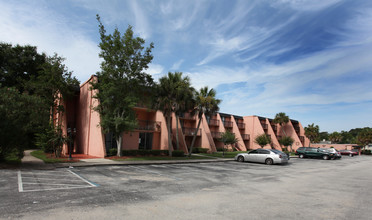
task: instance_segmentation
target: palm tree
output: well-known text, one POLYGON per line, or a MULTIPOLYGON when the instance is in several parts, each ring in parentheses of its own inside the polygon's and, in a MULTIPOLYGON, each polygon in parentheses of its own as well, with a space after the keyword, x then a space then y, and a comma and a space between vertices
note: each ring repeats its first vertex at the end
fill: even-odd
MULTIPOLYGON (((154 104, 154 108, 163 112, 164 117, 165 117, 167 122, 168 136, 168 143, 169 155, 172 156, 172 148, 171 133, 172 129, 171 126, 171 117, 172 113, 178 111, 181 107, 183 102, 179 102, 182 93, 189 89, 190 89, 190 81, 189 77, 182 77, 182 72, 177 72, 173 73, 169 72, 167 76, 164 76, 159 79, 159 83, 156 87, 155 92, 154 104)), ((189 94, 189 91, 185 93, 189 94)))
POLYGON ((334 132, 329 135, 329 140, 333 143, 337 143, 341 141, 342 139, 342 135, 338 132, 334 132))
POLYGON ((191 85, 189 77, 185 77, 179 81, 180 83, 177 93, 175 109, 176 121, 176 149, 179 150, 179 131, 178 133, 179 127, 179 115, 183 113, 188 112, 192 109, 195 104, 193 95, 194 97, 195 90, 191 85))
POLYGON ((366 128, 362 128, 364 129, 360 132, 359 133, 356 138, 356 143, 362 147, 364 153, 366 145, 372 143, 372 129, 367 127, 366 128))
POLYGON ((203 114, 206 116, 211 116, 216 113, 219 109, 218 105, 220 104, 221 100, 215 98, 216 94, 216 92, 213 88, 209 90, 207 85, 206 86, 195 92, 195 104, 194 113, 197 113, 199 118, 198 124, 192 140, 191 146, 190 147, 189 156, 191 156, 192 151, 196 138, 198 130, 199 130, 202 119, 203 114))
POLYGON ((270 136, 269 136, 266 134, 263 134, 256 136, 255 140, 253 141, 257 144, 261 146, 262 149, 265 145, 266 145, 271 143, 271 139, 270 136))
POLYGON ((310 143, 314 143, 317 139, 319 135, 319 127, 318 125, 314 125, 314 123, 310 124, 312 125, 308 125, 308 126, 304 128, 306 137, 309 138, 310 141, 309 146, 310 148, 310 143))
POLYGON ((289 117, 283 112, 279 112, 281 113, 277 113, 273 121, 275 123, 280 125, 282 131, 284 136, 286 136, 285 130, 284 130, 282 126, 289 122, 289 117))
POLYGON ((228 129, 226 132, 221 134, 221 138, 218 140, 221 141, 223 144, 224 142, 223 153, 223 158, 225 154, 225 146, 227 145, 231 145, 236 144, 239 140, 240 139, 236 138, 235 134, 231 132, 228 129))

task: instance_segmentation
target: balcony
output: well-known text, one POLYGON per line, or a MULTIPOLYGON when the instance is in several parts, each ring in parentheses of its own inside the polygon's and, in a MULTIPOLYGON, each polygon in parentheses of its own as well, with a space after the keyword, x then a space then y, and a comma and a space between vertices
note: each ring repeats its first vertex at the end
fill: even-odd
POLYGON ((298 127, 294 127, 295 130, 297 134, 300 132, 300 128, 298 127))
MULTIPOLYGON (((183 134, 186 136, 194 136, 196 129, 197 128, 193 128, 186 127, 182 128, 183 134)), ((197 136, 201 136, 201 130, 200 128, 197 132, 197 136)))
POLYGON ((271 124, 272 128, 276 133, 277 130, 277 125, 273 124, 271 124))
POLYGON ((222 132, 211 132, 212 137, 217 139, 221 138, 222 132))
POLYGON ((233 122, 229 121, 224 121, 223 123, 225 127, 230 128, 234 127, 233 126, 233 122))
POLYGON ((161 122, 157 121, 140 120, 138 120, 138 125, 136 129, 136 130, 147 131, 153 131, 160 132, 161 128, 161 122))
POLYGON ((263 129, 266 130, 268 129, 268 125, 267 124, 261 123, 263 129))
POLYGON ((180 119, 187 120, 196 120, 196 115, 193 115, 189 113, 181 113, 179 116, 180 119))
POLYGON ((210 126, 219 126, 219 122, 221 122, 217 119, 210 119, 208 123, 210 126))
POLYGON ((250 135, 248 134, 241 134, 243 140, 250 140, 250 135))
POLYGON ((238 122, 237 125, 239 129, 245 129, 245 123, 238 122))

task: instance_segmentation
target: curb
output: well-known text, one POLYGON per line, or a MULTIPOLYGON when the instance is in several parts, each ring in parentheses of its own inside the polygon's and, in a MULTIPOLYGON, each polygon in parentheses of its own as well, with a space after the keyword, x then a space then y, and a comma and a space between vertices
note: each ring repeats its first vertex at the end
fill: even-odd
POLYGON ((109 163, 91 163, 87 162, 81 163, 82 162, 70 163, 58 163, 54 164, 56 169, 57 168, 61 168, 78 167, 84 167, 105 166, 116 166, 137 165, 149 165, 170 164, 176 164, 197 163, 204 163, 221 162, 234 161, 232 157, 227 159, 215 159, 211 160, 207 159, 199 160, 179 160, 165 161, 161 160, 147 161, 128 161, 118 162, 114 161, 109 163))

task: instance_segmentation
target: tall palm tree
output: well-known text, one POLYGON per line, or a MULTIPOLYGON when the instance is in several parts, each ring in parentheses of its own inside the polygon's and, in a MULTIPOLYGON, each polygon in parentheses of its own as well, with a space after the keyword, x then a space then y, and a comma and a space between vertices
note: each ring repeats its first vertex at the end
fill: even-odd
POLYGON ((314 125, 314 124, 313 122, 310 126, 310 124, 306 127, 304 128, 306 137, 309 138, 310 141, 309 146, 310 148, 310 143, 314 143, 317 139, 319 135, 319 127, 318 125, 314 125))
POLYGON ((192 150, 195 143, 196 138, 202 119, 203 114, 207 116, 211 116, 216 113, 219 109, 218 105, 222 102, 220 101, 222 100, 216 99, 216 92, 213 88, 209 90, 208 86, 206 86, 195 92, 195 105, 194 112, 198 115, 199 119, 197 127, 193 137, 192 142, 190 147, 189 156, 191 156, 192 150))
POLYGON ((334 132, 330 134, 329 137, 330 141, 333 143, 339 143, 342 139, 342 135, 338 132, 334 132))
POLYGON ((178 133, 179 127, 179 118, 180 114, 187 112, 188 112, 192 109, 195 104, 193 95, 194 97, 195 90, 191 85, 189 77, 186 77, 182 79, 181 78, 180 85, 178 88, 175 106, 176 124, 176 149, 179 150, 179 131, 178 133))
POLYGON ((277 113, 273 121, 275 123, 279 124, 283 133, 284 136, 286 136, 285 130, 284 130, 282 126, 289 122, 289 117, 283 112, 279 112, 281 113, 277 113))
POLYGON ((177 111, 181 108, 183 101, 178 101, 185 96, 180 94, 184 93, 188 94, 191 92, 186 89, 190 89, 190 81, 189 77, 182 77, 182 72, 177 72, 173 73, 169 72, 167 76, 164 76, 159 79, 159 83, 156 87, 155 92, 154 105, 153 105, 155 109, 162 111, 165 118, 167 122, 168 136, 168 145, 169 155, 172 156, 172 148, 171 133, 172 129, 171 124, 171 117, 172 113, 177 111))

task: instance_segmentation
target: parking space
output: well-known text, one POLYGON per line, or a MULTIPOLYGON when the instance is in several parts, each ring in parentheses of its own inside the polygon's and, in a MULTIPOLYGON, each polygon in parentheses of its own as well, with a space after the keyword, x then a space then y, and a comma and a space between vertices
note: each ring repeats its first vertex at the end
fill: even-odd
POLYGON ((87 180, 78 174, 73 171, 69 169, 62 169, 58 170, 34 170, 18 171, 18 192, 34 192, 38 191, 61 190, 73 189, 84 188, 97 187, 98 185, 87 180))
POLYGON ((346 157, 339 160, 305 159, 293 158, 285 165, 269 165, 253 163, 242 163, 233 161, 208 163, 141 165, 115 166, 76 167, 72 169, 40 170, 0 171, 2 177, 8 181, 0 181, 0 218, 44 219, 53 216, 57 219, 85 219, 89 218, 98 219, 112 218, 117 219, 150 219, 203 219, 209 217, 217 219, 240 219, 243 215, 253 219, 269 218, 281 219, 368 219, 369 213, 368 205, 372 189, 372 174, 365 168, 372 166, 372 158, 363 156, 350 158, 346 157))

